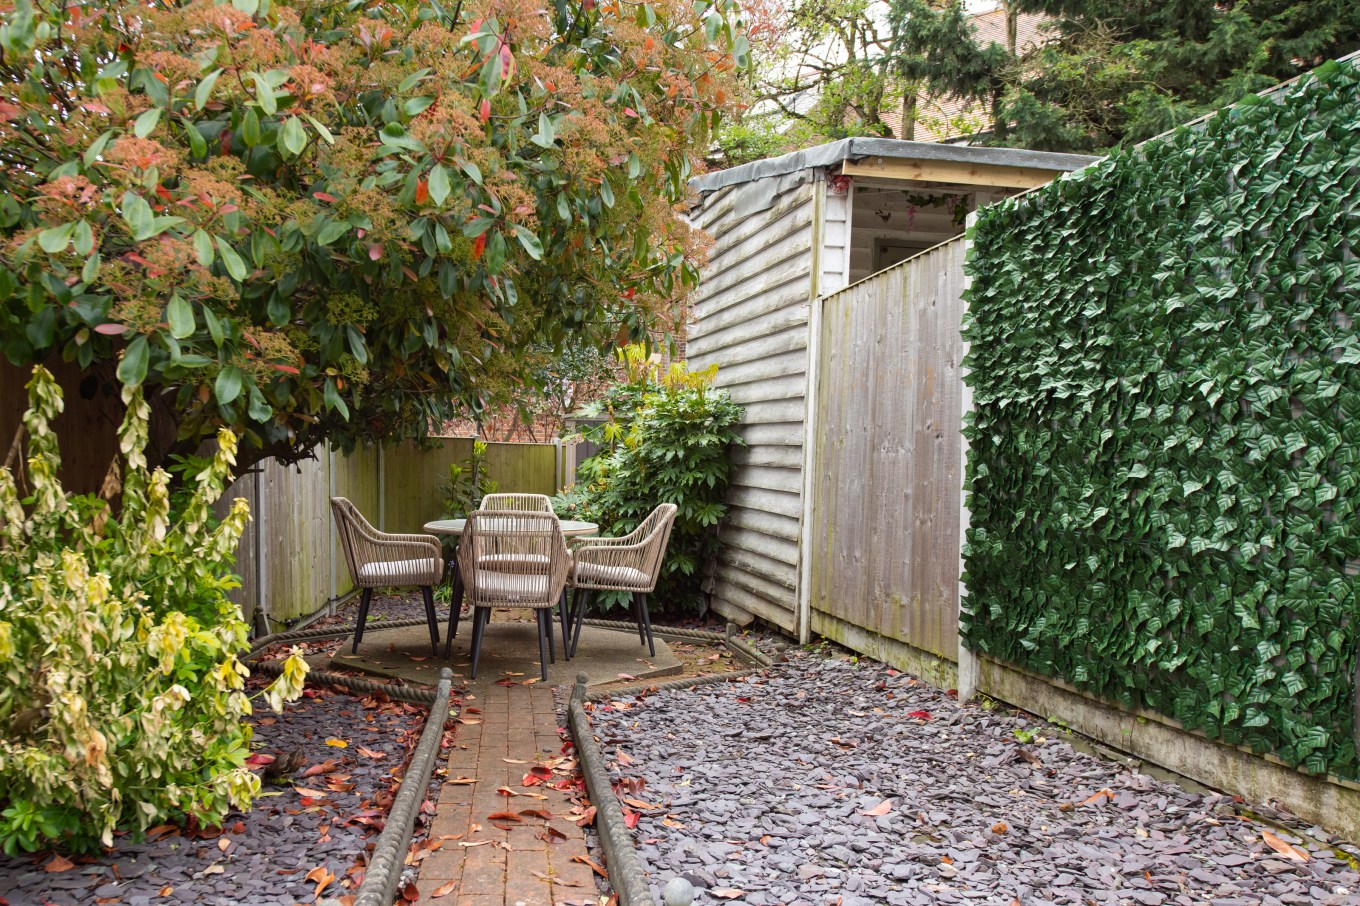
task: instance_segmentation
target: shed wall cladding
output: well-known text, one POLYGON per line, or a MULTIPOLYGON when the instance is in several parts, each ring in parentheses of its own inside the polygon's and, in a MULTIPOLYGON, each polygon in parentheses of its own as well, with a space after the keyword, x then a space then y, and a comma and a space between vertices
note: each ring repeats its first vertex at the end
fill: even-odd
MULTIPOLYGON (((692 220, 715 240, 705 276, 696 293, 687 353, 694 369, 720 364, 717 380, 746 411, 740 431, 748 446, 734 451, 734 468, 713 592, 714 607, 721 613, 730 604, 790 631, 795 631, 804 431, 806 409, 808 316, 814 269, 832 265, 816 244, 814 193, 825 192, 822 180, 806 181, 778 193, 764 210, 748 211, 751 196, 770 190, 769 179, 720 189, 707 197, 692 220)), ((844 273, 845 254, 834 254, 836 274, 844 273)))

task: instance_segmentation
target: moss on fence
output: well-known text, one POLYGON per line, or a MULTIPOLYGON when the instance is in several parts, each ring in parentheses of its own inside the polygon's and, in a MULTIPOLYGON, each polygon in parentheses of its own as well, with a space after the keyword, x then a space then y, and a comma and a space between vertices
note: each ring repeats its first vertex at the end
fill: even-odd
POLYGON ((1352 723, 1352 687, 1360 613, 1356 595, 1360 565, 1360 336, 1353 321, 1360 313, 1360 77, 1350 65, 1328 64, 1299 86, 1271 99, 1251 98, 1202 125, 1113 156, 1085 173, 983 212, 976 226, 967 335, 975 410, 968 424, 971 522, 966 549, 965 637, 972 649, 1051 675, 1128 706, 1149 706, 1213 737, 1277 756, 1308 771, 1360 776, 1352 723))

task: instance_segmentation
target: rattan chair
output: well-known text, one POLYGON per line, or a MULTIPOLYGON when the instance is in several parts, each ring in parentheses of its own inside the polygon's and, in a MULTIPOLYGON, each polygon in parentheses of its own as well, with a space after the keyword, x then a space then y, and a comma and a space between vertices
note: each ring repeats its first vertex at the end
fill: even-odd
MULTIPOLYGON (((557 518, 550 513, 506 510, 479 510, 469 514, 460 540, 457 557, 459 566, 449 620, 454 621, 465 597, 473 608, 471 678, 476 679, 485 629, 493 607, 531 608, 536 610, 542 679, 546 682, 548 662, 555 660, 550 611, 560 603, 571 561, 557 518)), ((567 653, 568 621, 564 610, 562 618, 564 657, 567 653)), ((452 657, 451 635, 445 647, 445 659, 452 657)))
POLYGON ((419 587, 423 595, 433 653, 438 656, 439 632, 433 597, 433 586, 441 581, 444 571, 441 546, 437 538, 427 535, 381 533, 371 525, 347 498, 333 497, 331 503, 341 545, 354 585, 361 589, 361 602, 352 648, 356 653, 363 636, 373 590, 380 587, 419 587))
POLYGON ((676 504, 660 504, 630 535, 619 538, 586 539, 572 550, 573 563, 568 583, 575 590, 574 625, 570 654, 574 656, 583 624, 585 609, 592 591, 604 590, 630 592, 641 643, 648 645, 651 655, 656 656, 648 607, 647 596, 654 590, 677 512, 676 504))
POLYGON ((479 505, 478 510, 509 510, 554 513, 549 496, 538 494, 504 493, 486 494, 479 505))

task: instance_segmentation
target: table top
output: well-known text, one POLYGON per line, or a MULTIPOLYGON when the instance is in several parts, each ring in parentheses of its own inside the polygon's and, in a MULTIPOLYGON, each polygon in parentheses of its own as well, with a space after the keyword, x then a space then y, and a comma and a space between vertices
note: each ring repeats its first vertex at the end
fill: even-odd
MULTIPOLYGON (((466 519, 445 519, 427 522, 424 526, 424 531, 433 534, 452 535, 457 536, 462 534, 466 523, 466 519)), ((597 524, 590 522, 571 520, 559 520, 563 535, 568 537, 597 535, 599 528, 597 524)))

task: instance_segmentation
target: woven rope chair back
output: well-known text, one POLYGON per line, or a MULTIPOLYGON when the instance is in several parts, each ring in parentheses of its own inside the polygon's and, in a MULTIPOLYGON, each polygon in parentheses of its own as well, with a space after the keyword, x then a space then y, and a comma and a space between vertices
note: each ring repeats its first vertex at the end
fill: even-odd
POLYGON ((483 510, 505 510, 554 513, 549 496, 537 494, 507 493, 486 494, 482 499, 478 509, 483 510))
POLYGON ((570 559, 557 518, 549 513, 507 510, 477 510, 468 516, 458 551, 459 566, 466 594, 474 606, 502 605, 542 608, 556 605, 566 580, 570 559), (511 568, 496 569, 507 564, 513 564, 511 568))
POLYGON ((677 505, 670 503, 664 503, 657 506, 643 523, 641 534, 648 544, 643 570, 651 577, 653 589, 659 575, 661 564, 665 554, 678 510, 677 505))
POLYGON ((351 501, 343 497, 332 497, 331 502, 332 513, 336 523, 339 541, 353 582, 357 585, 359 581, 359 567, 368 560, 359 555, 359 548, 365 534, 372 536, 375 531, 351 501))

